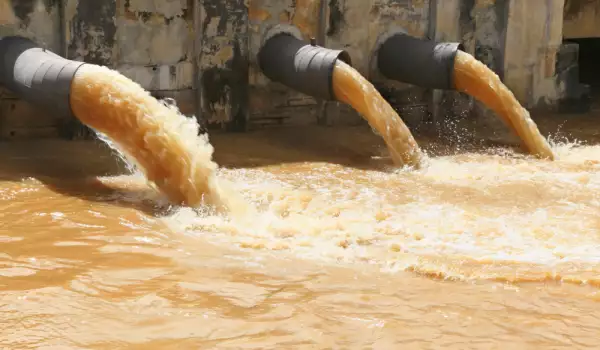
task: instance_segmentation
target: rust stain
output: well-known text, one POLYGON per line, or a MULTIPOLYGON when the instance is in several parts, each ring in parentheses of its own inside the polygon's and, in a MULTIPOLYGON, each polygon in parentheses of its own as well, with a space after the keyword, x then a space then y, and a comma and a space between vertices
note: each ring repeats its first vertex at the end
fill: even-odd
POLYGON ((224 63, 232 59, 234 54, 233 49, 233 47, 228 45, 223 47, 217 52, 214 54, 215 59, 222 63, 224 63))
POLYGON ((248 3, 248 17, 250 21, 262 22, 267 20, 271 18, 271 14, 263 8, 263 0, 249 0, 248 3))
POLYGON ((279 14, 279 22, 282 23, 289 24, 291 21, 291 14, 289 11, 285 10, 279 14))
POLYGON ((295 25, 306 37, 316 36, 318 31, 319 17, 319 10, 320 0, 296 0, 296 5, 294 13, 291 20, 291 24, 295 25))

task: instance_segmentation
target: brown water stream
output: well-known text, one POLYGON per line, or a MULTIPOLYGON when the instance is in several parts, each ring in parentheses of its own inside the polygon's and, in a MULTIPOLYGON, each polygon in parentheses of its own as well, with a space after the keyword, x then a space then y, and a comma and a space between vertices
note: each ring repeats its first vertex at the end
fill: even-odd
MULTIPOLYGON (((598 251, 600 244, 600 147, 557 145, 558 161, 550 162, 526 158, 506 150, 456 150, 426 139, 417 139, 432 156, 429 168, 416 172, 394 171, 381 140, 368 129, 294 128, 237 135, 214 135, 217 162, 224 167, 218 173, 260 211, 251 221, 241 225, 224 216, 198 215, 187 209, 172 209, 136 175, 119 176, 124 171, 105 148, 92 143, 48 141, 0 144, 0 205, 2 250, 0 264, 0 348, 17 349, 48 347, 78 349, 167 349, 171 348, 266 349, 363 348, 396 349, 570 348, 595 348, 600 346, 600 303, 598 251)), ((559 130, 590 130, 592 119, 586 124, 572 122, 559 130)), ((595 135, 573 135, 596 140, 595 135)))
POLYGON ((529 113, 519 102, 514 95, 495 73, 484 64, 466 52, 458 51, 455 61, 454 70, 454 82, 456 90, 469 94, 493 111, 521 139, 524 149, 529 153, 543 159, 553 160, 555 156, 548 142, 540 133, 536 124, 530 117, 529 113))

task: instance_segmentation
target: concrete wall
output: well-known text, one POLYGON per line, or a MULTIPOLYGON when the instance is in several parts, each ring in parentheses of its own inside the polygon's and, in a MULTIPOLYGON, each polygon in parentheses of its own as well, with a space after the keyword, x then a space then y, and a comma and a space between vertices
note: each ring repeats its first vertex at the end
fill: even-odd
MULTIPOLYGON (((305 39, 315 37, 323 46, 346 50, 351 54, 354 66, 374 83, 388 100, 401 110, 403 117, 414 127, 428 121, 467 115, 472 119, 475 114, 492 128, 504 128, 494 124, 483 108, 466 97, 452 92, 436 92, 381 79, 372 65, 374 49, 380 37, 393 28, 399 27, 418 37, 463 42, 467 51, 496 71, 526 107, 551 106, 567 93, 557 68, 560 64, 563 27, 568 36, 588 36, 597 26, 592 25, 599 2, 582 0, 492 0, 325 0, 325 12, 321 11, 322 0, 14 0, 18 24, 0 26, 0 35, 17 34, 33 38, 43 46, 72 59, 105 65, 117 69, 160 97, 174 97, 184 113, 197 115, 205 126, 236 130, 286 123, 360 123, 361 119, 339 103, 322 103, 266 79, 258 69, 256 58, 265 29, 276 24, 292 25, 300 30, 305 39)), ((19 101, 5 91, 0 90, 0 137, 49 134, 64 131, 65 121, 46 115, 19 101)))
POLYGON ((508 19, 505 62, 504 67, 506 75, 505 83, 511 87, 515 95, 528 106, 537 106, 545 104, 550 104, 560 98, 561 90, 557 83, 555 75, 556 61, 557 54, 562 44, 563 0, 552 0, 548 1, 535 0, 531 1, 512 1, 509 12, 508 19))
POLYGON ((320 0, 298 0, 294 1, 262 0, 249 0, 249 26, 251 66, 250 71, 250 125, 261 125, 285 123, 313 123, 318 120, 325 124, 360 123, 361 119, 345 107, 337 103, 328 103, 323 105, 311 98, 269 81, 261 74, 254 59, 258 53, 263 31, 271 25, 284 24, 296 26, 307 40, 311 37, 321 38, 321 45, 331 48, 347 50, 351 56, 354 67, 364 75, 371 78, 380 87, 386 90, 388 96, 405 101, 404 105, 422 104, 423 101, 409 101, 408 93, 404 93, 405 85, 382 81, 373 75, 371 61, 375 45, 379 37, 393 26, 401 27, 420 38, 427 34, 429 17, 429 0, 329 0, 326 17, 320 17, 320 0))
POLYGON ((600 37, 600 2, 595 0, 564 0, 564 23, 563 34, 565 39, 586 38, 593 38, 600 37))
MULTIPOLYGON (((61 13, 59 2, 51 0, 37 1, 31 1, 21 1, 14 6, 16 23, 8 25, 0 25, 0 36, 18 35, 34 39, 44 47, 56 52, 63 52, 64 42, 61 32, 61 13)), ((51 115, 45 114, 34 107, 22 102, 6 90, 0 87, 0 138, 5 139, 23 136, 43 136, 56 135, 58 127, 62 121, 51 115)))

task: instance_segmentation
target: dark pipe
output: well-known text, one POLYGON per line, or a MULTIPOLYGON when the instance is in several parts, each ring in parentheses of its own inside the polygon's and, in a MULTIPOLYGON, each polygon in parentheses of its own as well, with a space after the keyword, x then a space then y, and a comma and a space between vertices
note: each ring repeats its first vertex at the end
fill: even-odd
POLYGON ((258 56, 258 63, 263 73, 273 81, 278 82, 307 95, 324 100, 335 100, 332 85, 332 75, 335 63, 339 59, 350 65, 351 61, 349 54, 342 50, 333 50, 314 45, 310 45, 288 33, 282 32, 268 39, 260 50, 258 56))
POLYGON ((454 89, 453 74, 455 57, 458 50, 463 50, 462 44, 456 43, 437 43, 432 41, 419 39, 403 33, 397 33, 390 37, 381 44, 377 53, 377 67, 385 78, 427 88, 449 90, 454 89))
POLYGON ((22 37, 10 36, 8 37, 0 37, 0 83, 20 98, 37 106, 48 109, 60 116, 73 116, 70 105, 70 95, 71 83, 76 72, 84 63, 68 60, 57 55, 50 51, 40 48, 32 41, 22 37))

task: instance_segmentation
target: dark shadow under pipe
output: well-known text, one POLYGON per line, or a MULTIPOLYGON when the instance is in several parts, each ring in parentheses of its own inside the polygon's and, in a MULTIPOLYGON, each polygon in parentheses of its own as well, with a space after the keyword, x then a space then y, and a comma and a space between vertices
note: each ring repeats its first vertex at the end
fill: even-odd
POLYGON ((261 48, 258 55, 258 64, 263 73, 271 80, 277 82, 302 93, 323 100, 335 100, 332 84, 332 78, 335 62, 339 59, 351 66, 351 59, 348 53, 342 50, 334 50, 307 43, 286 32, 281 32, 268 39, 261 48))
POLYGON ((39 107, 45 108, 58 116, 73 117, 70 102, 71 83, 77 70, 86 63, 66 59, 40 47, 30 40, 22 37, 14 36, 0 37, 0 84, 8 89, 18 97, 39 107))
POLYGON ((438 43, 413 37, 404 33, 396 33, 382 42, 377 53, 377 67, 383 76, 389 79, 431 89, 454 90, 453 74, 455 57, 458 50, 465 50, 461 43, 438 43))

